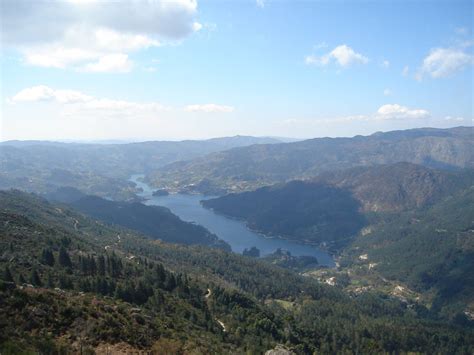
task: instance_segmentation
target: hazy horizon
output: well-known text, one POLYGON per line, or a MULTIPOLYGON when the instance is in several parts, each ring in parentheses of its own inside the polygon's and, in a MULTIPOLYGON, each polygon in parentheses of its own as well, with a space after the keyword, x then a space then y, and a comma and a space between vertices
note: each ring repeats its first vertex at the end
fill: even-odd
MULTIPOLYGON (((171 142, 194 141, 203 141, 217 139, 233 138, 238 137, 266 138, 279 140, 283 143, 290 143, 294 141, 298 141, 321 138, 352 138, 356 136, 369 136, 378 133, 384 133, 398 130, 384 130, 386 131, 379 130, 367 134, 357 135, 359 134, 346 135, 299 137, 262 136, 244 135, 239 134, 224 136, 216 136, 205 138, 193 138, 189 139, 183 138, 142 138, 116 139, 112 138, 104 139, 90 139, 92 140, 84 139, 14 139, 0 140, 0 143, 15 142, 23 142, 36 141, 41 142, 64 143, 91 144, 122 144, 139 143, 156 141, 157 142, 171 142)), ((443 128, 433 127, 421 127, 402 129, 399 131, 415 129, 441 129, 464 128, 468 128, 473 126, 466 126, 458 125, 460 126, 455 126, 443 128)))

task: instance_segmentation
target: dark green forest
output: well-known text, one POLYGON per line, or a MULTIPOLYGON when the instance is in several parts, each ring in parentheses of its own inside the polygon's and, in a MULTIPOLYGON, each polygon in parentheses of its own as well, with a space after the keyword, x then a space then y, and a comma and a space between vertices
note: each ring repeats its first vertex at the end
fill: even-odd
POLYGON ((126 343, 133 349, 169 349, 170 353, 246 353, 261 353, 280 344, 297 353, 330 353, 347 351, 365 353, 397 352, 448 353, 472 353, 474 345, 473 330, 453 320, 449 321, 424 307, 408 307, 403 302, 374 292, 352 297, 338 288, 323 285, 316 281, 262 260, 199 246, 190 247, 150 240, 130 230, 100 222, 64 206, 50 203, 39 197, 17 191, 1 192, 0 204, 1 262, 2 277, 0 298, 2 313, 0 338, 2 353, 25 351, 48 353, 73 351, 91 351, 104 344, 126 343))
POLYGON ((175 215, 167 208, 160 206, 149 206, 136 202, 124 202, 107 200, 97 196, 90 196, 83 194, 78 190, 71 188, 62 188, 45 195, 50 200, 67 203, 75 209, 95 218, 110 224, 115 224, 138 231, 154 239, 159 239, 170 243, 197 244, 226 249, 230 251, 230 246, 203 227, 189 222, 185 222, 175 215))

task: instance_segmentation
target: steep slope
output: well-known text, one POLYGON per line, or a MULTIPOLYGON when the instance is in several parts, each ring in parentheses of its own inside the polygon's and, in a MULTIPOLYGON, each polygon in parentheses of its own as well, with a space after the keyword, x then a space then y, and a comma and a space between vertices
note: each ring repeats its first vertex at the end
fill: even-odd
POLYGON ((329 353, 353 351, 364 353, 374 352, 471 353, 474 347, 472 330, 437 320, 424 307, 408 309, 396 300, 384 299, 375 294, 362 295, 356 298, 347 297, 338 289, 320 285, 312 280, 257 260, 214 249, 173 245, 144 239, 128 230, 105 225, 62 206, 58 206, 32 195, 12 191, 0 193, 0 267, 3 271, 0 283, 0 348, 2 352, 37 351, 48 353, 100 349, 135 351, 152 350, 168 353, 262 353, 280 343, 297 353, 329 353), (33 286, 23 285, 25 278, 29 278, 33 286))
POLYGON ((391 280, 398 280, 417 291, 429 294, 433 307, 438 310, 444 308, 447 314, 457 308, 474 315, 474 279, 472 271, 474 266, 474 187, 453 194, 448 198, 424 209, 394 214, 383 214, 372 216, 369 220, 369 226, 354 241, 344 253, 343 263, 357 269, 367 270, 369 264, 372 273, 377 273, 391 280))
POLYGON ((226 195, 221 197, 202 201, 203 205, 225 215, 244 220, 250 228, 255 229, 267 234, 281 236, 285 238, 327 244, 334 250, 339 249, 351 240, 367 222, 364 213, 371 212, 403 211, 428 206, 445 198, 458 191, 474 185, 474 171, 470 170, 457 172, 440 171, 409 163, 398 163, 390 165, 351 168, 346 170, 321 174, 315 179, 291 182, 258 189, 254 191, 226 195))
POLYGON ((225 215, 245 220, 249 228, 271 235, 313 243, 326 244, 333 249, 339 248, 343 245, 365 225, 365 217, 359 212, 360 206, 358 201, 354 199, 349 191, 323 184, 303 181, 294 181, 286 184, 260 188, 255 191, 227 195, 219 198, 201 201, 203 205, 225 215))
POLYGON ((460 127, 451 129, 417 129, 374 134, 370 136, 358 136, 351 138, 321 138, 286 144, 262 145, 239 148, 213 154, 187 162, 179 162, 162 167, 148 177, 149 182, 155 185, 171 189, 212 194, 226 192, 252 190, 259 187, 289 180, 313 177, 325 171, 339 170, 352 167, 379 164, 389 164, 405 161, 432 167, 447 169, 474 167, 474 127, 460 127))
POLYGON ((193 244, 222 248, 226 250, 231 250, 229 245, 203 227, 189 222, 185 222, 175 215, 167 208, 159 206, 149 206, 139 203, 116 202, 107 200, 94 196, 86 196, 69 204, 75 209, 95 218, 112 224, 116 224, 127 228, 136 230, 149 236, 154 239, 159 239, 170 243, 193 244))
POLYGON ((428 206, 460 190, 474 185, 474 170, 468 170, 452 172, 428 168, 420 165, 402 162, 388 165, 379 165, 367 167, 358 167, 339 171, 324 173, 311 180, 350 191, 355 198, 360 202, 364 211, 398 211, 428 206))

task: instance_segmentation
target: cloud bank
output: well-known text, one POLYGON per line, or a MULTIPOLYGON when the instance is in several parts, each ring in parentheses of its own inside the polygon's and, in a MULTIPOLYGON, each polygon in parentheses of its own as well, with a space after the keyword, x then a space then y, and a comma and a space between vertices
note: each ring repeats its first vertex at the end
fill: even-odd
POLYGON ((203 27, 197 20, 197 2, 193 0, 156 1, 138 0, 130 1, 68 0, 47 2, 43 1, 17 0, 14 1, 2 1, 0 6, 2 26, 1 41, 5 46, 17 49, 22 53, 25 63, 30 65, 65 69, 70 68, 81 71, 104 72, 128 72, 134 66, 128 55, 136 51, 159 46, 170 41, 180 41, 203 27))
POLYGON ((26 88, 20 91, 8 101, 12 104, 18 104, 32 102, 50 102, 60 104, 63 110, 63 115, 70 116, 75 116, 88 115, 100 117, 104 116, 113 117, 130 116, 130 117, 147 115, 151 116, 160 112, 173 110, 186 112, 209 113, 228 113, 233 112, 235 108, 233 106, 214 104, 215 103, 187 105, 183 108, 175 108, 154 102, 148 103, 141 103, 123 100, 117 100, 106 98, 99 98, 85 94, 79 91, 73 90, 69 90, 53 89, 44 85, 39 85, 30 88, 26 88))

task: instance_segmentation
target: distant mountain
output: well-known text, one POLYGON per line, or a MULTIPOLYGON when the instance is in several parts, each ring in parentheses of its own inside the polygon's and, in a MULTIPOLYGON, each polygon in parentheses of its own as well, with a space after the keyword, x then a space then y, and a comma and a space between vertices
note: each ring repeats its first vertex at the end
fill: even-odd
POLYGON ((272 235, 282 236, 286 238, 328 244, 334 249, 339 249, 350 241, 367 222, 364 212, 393 212, 425 207, 442 200, 461 190, 474 186, 474 170, 454 172, 436 170, 409 163, 395 163, 397 164, 354 168, 322 174, 316 178, 303 181, 297 181, 260 188, 254 191, 226 195, 221 197, 202 201, 204 206, 226 215, 244 220, 250 228, 272 235))
POLYGON ((102 221, 138 231, 154 239, 159 239, 171 243, 177 243, 191 245, 202 245, 220 248, 230 251, 230 246, 225 242, 219 239, 202 226, 192 223, 183 221, 175 215, 167 208, 159 206, 149 206, 136 202, 132 203, 126 202, 117 202, 108 200, 95 196, 88 196, 73 188, 69 187, 65 187, 45 195, 49 200, 66 203, 77 210, 102 221))
POLYGON ((252 190, 256 188, 293 179, 301 179, 314 177, 323 172, 345 169, 358 166, 367 166, 379 164, 392 164, 398 162, 409 162, 435 168, 450 170, 474 167, 474 127, 459 127, 450 129, 437 129, 429 128, 377 133, 370 136, 356 136, 352 138, 320 138, 285 144, 259 145, 238 148, 216 153, 189 161, 175 163, 159 168, 156 172, 149 174, 147 178, 153 185, 186 192, 200 192, 210 194, 220 194, 227 192, 252 190))
POLYGON ((65 143, 44 141, 9 141, 0 143, 0 188, 18 188, 24 190, 41 193, 53 191, 62 186, 72 186, 88 193, 123 200, 133 198, 135 191, 133 185, 127 182, 131 174, 149 172, 171 162, 191 159, 222 150, 256 144, 264 144, 281 143, 279 139, 242 136, 236 136, 197 141, 157 141, 123 144, 91 144, 65 143))

